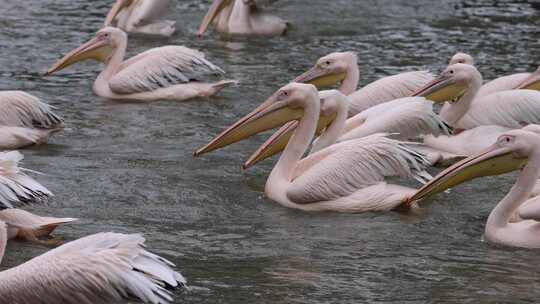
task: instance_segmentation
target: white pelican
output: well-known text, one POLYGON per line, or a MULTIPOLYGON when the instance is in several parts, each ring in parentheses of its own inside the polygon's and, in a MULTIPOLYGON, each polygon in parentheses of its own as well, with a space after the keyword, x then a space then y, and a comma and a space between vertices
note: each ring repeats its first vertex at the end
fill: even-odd
POLYGON ((109 12, 103 26, 112 26, 114 21, 116 21, 116 26, 121 29, 129 33, 136 33, 151 34, 167 36, 171 36, 175 31, 175 21, 163 20, 159 20, 162 16, 166 14, 170 5, 170 0, 117 0, 109 12))
POLYGON ((419 200, 469 180, 476 177, 502 174, 519 168, 523 168, 515 184, 510 191, 497 205, 488 217, 485 230, 485 239, 492 243, 517 247, 540 248, 540 202, 538 198, 527 200, 537 181, 540 176, 540 135, 524 130, 511 130, 501 135, 495 143, 482 152, 466 159, 454 165, 443 171, 411 197, 411 201, 419 200), (511 222, 513 215, 517 210, 522 220, 518 222, 511 222))
POLYGON ((365 86, 357 91, 356 90, 359 80, 359 72, 357 56, 354 52, 335 52, 321 58, 317 61, 316 65, 306 72, 296 78, 293 82, 298 82, 314 84, 319 88, 330 86, 335 84, 341 82, 339 89, 342 93, 349 96, 351 102, 349 106, 349 117, 357 114, 366 109, 375 105, 403 97, 407 97, 432 80, 433 80, 433 75, 427 71, 420 71, 408 72, 382 78, 365 86))
POLYGON ((314 85, 291 83, 282 88, 255 110, 226 130, 203 149, 199 150, 196 155, 235 139, 248 137, 262 128, 272 128, 292 120, 299 120, 298 126, 266 182, 265 193, 269 198, 286 207, 310 211, 360 212, 391 210, 401 205, 414 193, 414 189, 385 183, 385 177, 393 176, 412 177, 420 179, 427 177, 423 167, 428 165, 426 159, 403 144, 379 134, 360 139, 348 141, 330 146, 302 159, 315 133, 318 118, 320 114, 320 103, 317 90, 314 85))
POLYGON ((273 36, 285 34, 288 27, 288 23, 279 17, 263 13, 257 8, 254 0, 214 0, 203 20, 199 28, 198 35, 201 36, 205 33, 211 23, 215 23, 217 32, 234 35, 246 35, 273 36))
POLYGON ((74 218, 66 218, 44 217, 19 209, 10 208, 12 209, 0 210, 0 221, 6 223, 8 231, 8 239, 19 238, 34 241, 41 237, 47 236, 55 230, 60 225, 78 220, 74 218))
MULTIPOLYGON (((376 105, 346 120, 349 98, 338 91, 320 91, 321 105, 321 114, 318 124, 316 134, 321 136, 314 141, 311 153, 318 151, 335 143, 360 138, 379 133, 388 133, 391 138, 402 140, 416 138, 422 135, 431 134, 438 136, 442 134, 450 135, 451 131, 444 121, 433 112, 433 102, 421 97, 406 97, 376 105)), ((297 127, 298 121, 293 121, 286 124, 270 137, 249 159, 244 165, 244 169, 252 166, 258 162, 274 155, 282 151, 297 127)), ((427 159, 434 158, 433 162, 437 162, 440 157, 436 155, 432 156, 427 153, 427 159)))
MULTIPOLYGON (((518 73, 500 77, 490 81, 482 85, 476 96, 478 98, 502 91, 516 89, 525 89, 540 90, 540 66, 534 73, 518 73)), ((474 61, 471 55, 463 53, 456 53, 451 59, 448 66, 458 63, 474 65, 474 61)))
MULTIPOLYGON (((63 245, 16 267, 0 272, 0 296, 3 303, 34 304, 62 303, 67 304, 94 303, 119 303, 123 300, 136 300, 143 303, 164 304, 173 302, 172 295, 165 287, 185 286, 185 280, 180 273, 173 270, 174 265, 163 258, 144 250, 145 239, 139 235, 128 235, 116 233, 99 233, 76 240, 63 245)), ((5 224, 0 221, 0 262, 4 255, 7 239, 7 230, 5 224)))
POLYGON ((22 91, 0 91, 0 148, 5 150, 22 148, 29 145, 47 142, 50 135, 63 129, 64 125, 63 120, 52 111, 52 107, 47 104, 42 102, 36 97, 22 91))
POLYGON ((205 79, 224 74, 223 70, 205 59, 203 53, 181 46, 167 46, 151 49, 124 61, 127 44, 127 35, 117 28, 107 27, 98 31, 95 37, 83 45, 67 54, 48 70, 47 75, 65 68, 79 61, 87 59, 94 59, 105 63, 105 69, 99 74, 92 89, 97 96, 113 99, 150 101, 159 99, 182 100, 198 97, 207 97, 216 93, 224 87, 236 82, 225 80, 213 83, 203 83, 205 79))

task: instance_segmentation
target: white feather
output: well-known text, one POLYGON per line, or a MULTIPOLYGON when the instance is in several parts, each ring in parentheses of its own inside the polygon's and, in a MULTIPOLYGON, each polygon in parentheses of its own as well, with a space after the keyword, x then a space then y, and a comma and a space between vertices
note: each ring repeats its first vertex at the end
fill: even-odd
POLYGON ((396 99, 409 96, 429 82, 434 79, 434 75, 427 71, 415 71, 413 72, 408 72, 382 78, 365 86, 357 91, 348 96, 351 100, 349 107, 349 116, 355 115, 375 105, 396 99))
POLYGON ((0 125, 33 128, 54 129, 63 127, 63 120, 52 111, 54 107, 42 102, 37 98, 29 94, 22 91, 0 91, 0 125))
POLYGON ((212 75, 223 75, 224 71, 204 58, 204 54, 198 51, 181 46, 165 46, 151 49, 133 57, 123 63, 118 72, 109 80, 109 86, 112 91, 117 94, 129 94, 152 91, 160 88, 164 88, 172 86, 176 84, 185 83, 192 81, 201 81, 212 75))

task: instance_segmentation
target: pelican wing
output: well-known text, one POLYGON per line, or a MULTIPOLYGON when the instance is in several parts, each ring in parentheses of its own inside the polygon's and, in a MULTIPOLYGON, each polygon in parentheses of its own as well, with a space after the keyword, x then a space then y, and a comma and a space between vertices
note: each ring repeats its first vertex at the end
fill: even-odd
POLYGON ((184 285, 186 281, 181 274, 173 270, 174 265, 166 260, 143 249, 145 239, 139 235, 128 235, 113 233, 98 233, 66 244, 33 259, 19 266, 0 273, 0 291, 3 303, 45 304, 54 303, 77 304, 95 304, 118 303, 124 299, 135 299, 144 303, 172 303, 172 296, 165 288, 169 286, 175 287, 184 285))
POLYGON ((52 129, 63 127, 63 120, 52 111, 53 107, 47 104, 42 102, 36 97, 22 91, 0 91, 0 125, 11 126, 35 128, 52 129))
POLYGON ((469 129, 483 125, 496 125, 514 129, 519 128, 527 124, 536 124, 540 123, 540 92, 532 90, 509 90, 488 95, 474 100, 466 114, 457 122, 457 127, 465 129, 469 129))
POLYGON ((349 95, 351 102, 349 106, 349 115, 351 116, 356 114, 375 105, 396 99, 409 96, 426 84, 434 79, 434 75, 427 71, 412 71, 382 78, 365 86, 357 91, 349 95))
POLYGON ((294 203, 311 203, 336 199, 349 195, 362 188, 379 183, 386 177, 394 176, 411 177, 423 179, 429 175, 423 169, 430 164, 422 155, 416 152, 402 142, 390 139, 381 134, 377 134, 363 138, 339 143, 308 156, 298 164, 293 177, 292 184, 286 194, 294 203))
POLYGON ((150 91, 192 81, 203 81, 213 75, 215 76, 224 74, 224 71, 204 58, 204 54, 198 51, 181 46, 166 46, 152 49, 131 58, 123 63, 116 74, 109 82, 110 89, 115 93, 120 94, 130 94, 150 91))
POLYGON ((0 152, 0 206, 11 208, 13 203, 23 203, 35 201, 39 201, 49 196, 53 196, 51 192, 35 180, 24 173, 18 166, 19 161, 23 159, 23 155, 17 151, 12 151, 8 152, 0 152))
POLYGON ((344 132, 338 141, 350 140, 355 138, 359 138, 378 133, 388 133, 397 134, 392 138, 405 139, 409 139, 417 137, 421 135, 432 134, 436 136, 443 134, 448 135, 451 133, 450 128, 441 118, 433 112, 433 103, 421 97, 405 97, 388 102, 376 105, 352 117, 347 120, 344 132))
POLYGON ((481 97, 489 95, 497 92, 515 89, 519 85, 529 77, 531 73, 517 73, 519 74, 514 74, 497 78, 483 85, 478 92, 476 96, 477 100, 481 97))

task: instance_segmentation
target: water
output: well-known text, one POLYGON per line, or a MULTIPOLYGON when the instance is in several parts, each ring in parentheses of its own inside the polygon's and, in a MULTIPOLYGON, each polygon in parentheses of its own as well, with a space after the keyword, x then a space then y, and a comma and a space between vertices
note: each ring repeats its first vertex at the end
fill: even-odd
MULTIPOLYGON (((26 167, 48 174, 37 178, 57 195, 51 204, 30 206, 26 209, 43 215, 80 217, 79 223, 59 228, 56 234, 70 240, 101 231, 145 234, 149 248, 175 262, 193 288, 191 292, 176 292, 176 303, 418 303, 536 302, 540 292, 538 251, 492 247, 481 240, 485 222, 492 207, 509 189, 516 175, 488 178, 465 184, 431 201, 419 215, 401 215, 397 213, 346 215, 330 213, 307 213, 286 209, 264 198, 263 185, 274 161, 267 161, 244 173, 239 166, 265 137, 259 137, 194 160, 191 153, 257 105, 276 89, 313 64, 318 57, 336 50, 355 50, 359 55, 362 84, 397 72, 427 68, 437 72, 457 50, 472 54, 486 79, 510 73, 534 70, 540 62, 538 34, 540 5, 521 1, 368 1, 338 0, 280 1, 270 10, 292 21, 294 27, 286 37, 264 38, 224 42, 213 33, 198 41, 193 35, 210 1, 192 0, 178 1, 168 18, 177 20, 179 32, 170 39, 130 36, 129 55, 165 44, 185 45, 206 51, 207 57, 227 71, 229 77, 241 81, 240 87, 227 90, 215 98, 185 102, 119 103, 92 96, 91 85, 101 67, 94 63, 84 63, 47 78, 40 75, 62 55, 90 38, 100 25, 112 1, 85 1, 2 0, 0 7, 0 89, 23 89, 54 105, 67 122, 67 130, 53 137, 50 144, 24 150, 26 167)), ((38 245, 14 242, 9 245, 2 269, 14 266, 48 250, 38 245)))

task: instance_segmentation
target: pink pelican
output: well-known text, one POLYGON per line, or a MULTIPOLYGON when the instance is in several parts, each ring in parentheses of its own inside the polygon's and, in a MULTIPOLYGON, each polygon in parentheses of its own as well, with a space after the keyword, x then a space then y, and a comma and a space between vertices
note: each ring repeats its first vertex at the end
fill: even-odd
MULTIPOLYGON (((476 96, 478 98, 502 91, 516 89, 523 89, 540 90, 540 66, 534 73, 518 73, 500 77, 490 81, 482 85, 476 96)), ((471 55, 463 53, 457 53, 450 59, 449 66, 458 63, 474 65, 474 61, 471 55)))
POLYGON ((356 91, 360 76, 359 72, 357 55, 353 52, 336 52, 323 57, 318 60, 315 66, 295 79, 294 81, 298 82, 314 84, 319 88, 323 88, 341 82, 339 89, 342 93, 349 96, 351 103, 349 106, 349 117, 357 114, 366 109, 375 105, 396 99, 409 96, 414 92, 429 82, 433 80, 433 75, 426 71, 407 72, 383 78, 371 83, 356 91))
POLYGON ((210 24, 214 22, 218 32, 226 34, 239 35, 275 36, 285 34, 288 27, 288 23, 277 16, 261 13, 254 0, 214 0, 203 20, 200 26, 197 34, 201 36, 206 32, 210 24))
POLYGON ((198 155, 236 139, 249 137, 262 129, 269 129, 293 120, 299 120, 297 128, 267 180, 265 192, 269 198, 286 207, 310 211, 359 212, 392 210, 404 203, 415 191, 414 189, 386 183, 384 179, 391 176, 413 177, 420 180, 428 176, 423 168, 429 164, 425 158, 402 143, 388 138, 380 134, 336 144, 321 150, 302 159, 315 133, 320 112, 320 101, 316 87, 308 84, 291 83, 282 88, 261 105, 221 134, 208 145, 194 154, 198 155))
MULTIPOLYGON (((436 136, 443 134, 451 134, 449 128, 441 118, 433 112, 433 102, 421 97, 406 97, 376 105, 348 119, 347 117, 349 98, 338 91, 332 90, 319 92, 321 103, 321 111, 316 133, 319 136, 314 142, 310 153, 314 153, 335 143, 360 138, 379 133, 386 133, 394 139, 405 140, 415 138, 427 134, 432 134, 436 136)), ((258 162, 274 155, 282 151, 297 127, 299 121, 293 121, 286 124, 270 137, 249 159, 244 165, 244 169, 252 166, 258 162)), ((438 154, 432 156, 427 152, 427 158, 436 162, 439 158, 438 154)))
POLYGON ((8 239, 17 238, 40 242, 38 238, 50 235, 59 225, 68 223, 78 220, 74 218, 66 218, 44 217, 19 209, 11 209, 0 210, 0 221, 4 222, 7 226, 8 239))
POLYGON ((540 92, 532 90, 512 90, 504 91, 477 98, 476 95, 482 85, 482 77, 475 67, 467 64, 457 64, 447 67, 443 73, 432 82, 417 92, 418 95, 429 95, 438 101, 451 100, 456 100, 447 104, 442 109, 440 114, 445 121, 455 128, 466 130, 452 137, 445 136, 433 137, 427 136, 424 141, 427 146, 444 151, 465 155, 470 155, 483 147, 487 147, 503 132, 513 129, 517 129, 527 124, 540 123, 540 92))
POLYGON ((22 91, 0 91, 0 149, 16 149, 35 144, 46 143, 50 135, 63 129, 64 125, 63 120, 52 111, 52 107, 47 104, 42 102, 36 97, 22 91))
POLYGON ((149 101, 163 99, 176 100, 180 101, 198 97, 207 97, 213 95, 226 86, 236 82, 226 80, 210 83, 201 82, 207 78, 221 76, 224 71, 204 58, 204 54, 198 51, 181 46, 167 46, 151 49, 124 61, 127 44, 127 35, 117 28, 105 27, 97 32, 96 36, 88 42, 67 54, 48 70, 47 75, 54 73, 82 60, 89 59, 94 59, 105 63, 105 68, 99 75, 94 83, 93 90, 96 95, 112 99, 149 101))
POLYGON ((168 8, 170 4, 170 0, 117 0, 109 12, 103 26, 112 26, 115 20, 117 27, 129 33, 138 33, 171 36, 175 30, 175 22, 167 20, 158 20, 168 12, 168 8))
MULTIPOLYGON (((73 304, 86 303, 117 303, 123 300, 135 300, 145 303, 162 304, 171 303, 173 299, 166 287, 184 286, 185 280, 180 273, 173 270, 174 265, 163 258, 145 250, 144 245, 145 239, 140 235, 130 235, 115 233, 98 233, 65 244, 16 267, 0 272, 0 295, 4 303, 34 304, 57 303, 73 304)), ((4 256, 7 240, 8 232, 4 223, 0 221, 0 262, 4 256)))
POLYGON ((502 174, 516 169, 523 168, 515 184, 507 195, 498 203, 489 216, 485 228, 485 239, 491 243, 516 247, 535 248, 540 248, 540 202, 538 198, 528 199, 540 176, 540 134, 523 130, 511 130, 500 136, 495 143, 480 153, 469 157, 443 171, 411 197, 411 201, 419 200, 469 180, 476 177, 502 174), (517 210, 522 221, 512 222, 513 216, 517 210))

